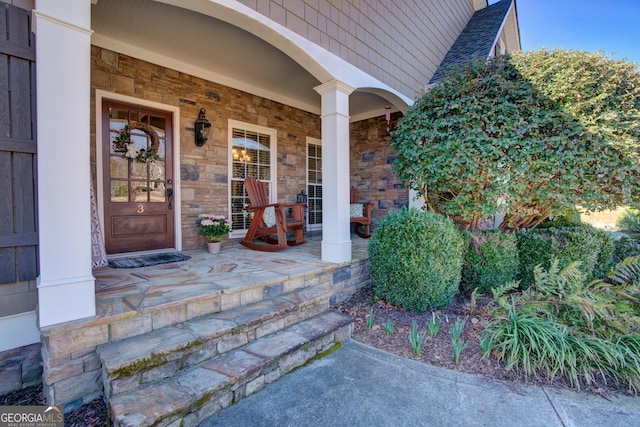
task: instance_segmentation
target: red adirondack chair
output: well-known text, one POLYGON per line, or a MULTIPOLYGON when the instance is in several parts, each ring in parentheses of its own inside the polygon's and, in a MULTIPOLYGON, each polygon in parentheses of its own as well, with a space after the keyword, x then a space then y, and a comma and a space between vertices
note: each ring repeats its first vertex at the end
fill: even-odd
POLYGON ((270 203, 266 189, 265 184, 256 178, 248 177, 243 181, 251 204, 245 209, 254 211, 253 219, 245 236, 240 243, 250 249, 273 252, 285 249, 289 247, 306 243, 303 237, 303 231, 306 224, 304 218, 304 204, 292 204, 270 203), (287 231, 294 231, 294 240, 286 240, 287 231), (257 243, 255 239, 260 239, 263 243, 257 243), (286 214, 289 209, 289 215, 286 214))
POLYGON ((367 238, 371 237, 370 227, 372 222, 372 217, 373 203, 358 203, 358 189, 352 185, 350 192, 350 225, 353 226, 354 232, 363 238, 367 238))

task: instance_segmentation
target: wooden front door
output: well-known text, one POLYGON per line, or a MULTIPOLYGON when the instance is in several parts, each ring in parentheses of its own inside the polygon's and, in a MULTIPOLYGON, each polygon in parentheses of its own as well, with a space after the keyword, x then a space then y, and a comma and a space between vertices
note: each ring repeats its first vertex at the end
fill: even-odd
POLYGON ((110 254, 171 248, 175 247, 174 236, 172 126, 172 113, 135 105, 105 100, 102 106, 103 122, 103 184, 106 252, 110 254))

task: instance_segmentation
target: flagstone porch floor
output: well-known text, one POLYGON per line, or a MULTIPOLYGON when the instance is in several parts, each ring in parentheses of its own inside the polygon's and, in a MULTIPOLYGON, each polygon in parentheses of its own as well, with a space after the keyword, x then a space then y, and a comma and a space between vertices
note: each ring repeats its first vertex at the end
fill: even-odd
MULTIPOLYGON (((321 261, 321 237, 311 238, 307 237, 307 243, 278 252, 264 252, 251 250, 240 245, 235 242, 221 250, 220 254, 211 254, 204 250, 184 251, 192 258, 188 261, 146 267, 126 269, 116 269, 109 267, 94 269, 93 274, 96 280, 96 318, 122 317, 159 306, 166 306, 186 300, 193 300, 223 293, 230 293, 239 288, 244 289, 270 282, 277 282, 293 276, 302 276, 318 271, 341 267, 350 263, 335 264, 321 261)), ((362 262, 368 258, 367 245, 369 241, 352 234, 352 263, 362 262)))

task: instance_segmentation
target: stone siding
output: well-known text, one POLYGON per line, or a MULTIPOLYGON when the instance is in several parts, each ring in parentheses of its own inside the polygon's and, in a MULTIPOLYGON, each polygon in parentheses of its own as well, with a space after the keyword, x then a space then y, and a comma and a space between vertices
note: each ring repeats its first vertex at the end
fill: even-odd
POLYGON ((33 344, 9 350, 0 353, 0 396, 19 389, 38 384, 41 382, 42 372, 41 343, 33 344))
MULTIPOLYGON (((350 124, 350 151, 351 185, 359 188, 359 200, 365 202, 374 202, 373 217, 373 230, 378 221, 386 216, 390 210, 396 210, 403 206, 408 206, 409 195, 408 190, 403 183, 398 180, 392 169, 393 160, 392 149, 388 143, 389 137, 387 133, 387 123, 384 117, 379 117, 350 124)), ((401 114, 397 113, 391 115, 390 126, 392 130, 401 114)))
POLYGON ((415 94, 429 81, 448 51, 464 28, 474 12, 473 4, 468 0, 418 0, 390 1, 376 0, 361 2, 342 0, 297 0, 293 1, 271 0, 238 0, 243 4, 316 44, 404 94, 415 94))
POLYGON ((228 214, 228 120, 232 119, 277 130, 277 161, 278 201, 290 203, 295 202, 295 194, 306 188, 306 137, 320 138, 321 120, 317 115, 231 88, 108 50, 92 46, 92 97, 91 132, 92 174, 94 185, 96 181, 95 88, 180 108, 181 123, 173 123, 180 128, 180 170, 175 172, 181 175, 182 243, 185 250, 203 247, 205 242, 198 234, 198 228, 195 224, 197 216, 202 213, 228 214), (207 118, 212 124, 209 140, 202 148, 194 145, 193 127, 200 109, 205 107, 207 118))

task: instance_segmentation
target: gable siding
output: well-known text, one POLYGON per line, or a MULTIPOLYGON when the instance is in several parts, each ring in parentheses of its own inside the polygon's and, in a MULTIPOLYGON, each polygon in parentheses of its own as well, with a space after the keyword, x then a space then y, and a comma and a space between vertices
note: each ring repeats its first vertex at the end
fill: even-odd
POLYGON ((518 31, 518 27, 516 18, 515 7, 509 15, 505 24, 502 35, 503 35, 506 43, 507 51, 509 52, 520 49, 520 36, 518 31))
POLYGON ((240 0, 240 2, 326 49, 402 93, 411 96, 426 85, 451 46, 473 14, 473 5, 467 0, 375 0, 366 2, 342 0, 298 0, 285 2, 274 0, 240 0))
POLYGON ((23 9, 0 2, 0 316, 4 316, 34 310, 37 299, 35 280, 37 273, 37 249, 36 180, 35 99, 35 55, 30 13, 23 9))

